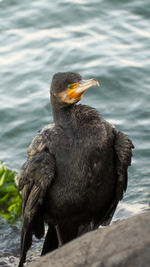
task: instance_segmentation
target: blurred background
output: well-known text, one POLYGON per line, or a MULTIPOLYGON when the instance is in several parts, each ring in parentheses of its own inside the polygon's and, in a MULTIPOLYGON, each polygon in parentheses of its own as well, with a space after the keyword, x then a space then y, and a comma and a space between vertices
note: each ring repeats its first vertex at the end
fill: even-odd
MULTIPOLYGON (((31 1, 7 0, 0 0, 0 63, 1 67, 0 76, 0 160, 7 162, 9 167, 19 170, 26 158, 27 148, 37 131, 53 121, 49 101, 49 88, 53 74, 60 71, 73 71, 78 72, 85 78, 97 78, 101 84, 100 88, 89 89, 84 96, 82 102, 96 108, 104 118, 113 124, 120 130, 129 135, 135 146, 132 165, 129 169, 129 181, 127 193, 121 203, 118 218, 132 214, 136 211, 148 206, 150 195, 150 14, 150 2, 146 0, 121 1, 117 0, 58 0, 54 1, 42 0, 31 1)), ((4 242, 1 248, 1 256, 7 257, 18 252, 12 252, 10 242, 6 241, 5 225, 1 231, 5 235, 4 242)), ((13 234, 13 238, 18 246, 18 235, 8 227, 9 235, 13 234)))

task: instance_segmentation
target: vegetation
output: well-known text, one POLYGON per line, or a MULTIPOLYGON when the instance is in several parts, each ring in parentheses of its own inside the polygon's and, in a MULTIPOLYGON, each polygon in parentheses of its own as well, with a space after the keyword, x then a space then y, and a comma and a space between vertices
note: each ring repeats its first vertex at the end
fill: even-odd
POLYGON ((21 196, 17 189, 16 180, 16 171, 12 170, 6 167, 4 163, 0 162, 0 214, 1 216, 9 221, 9 223, 14 223, 14 222, 21 214, 21 207, 22 201, 21 196))

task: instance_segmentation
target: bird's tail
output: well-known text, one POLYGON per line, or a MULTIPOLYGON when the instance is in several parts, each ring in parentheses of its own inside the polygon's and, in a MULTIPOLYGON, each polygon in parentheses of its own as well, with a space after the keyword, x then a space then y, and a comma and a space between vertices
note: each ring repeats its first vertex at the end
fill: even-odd
POLYGON ((22 267, 24 262, 25 262, 26 258, 27 251, 28 251, 32 244, 32 236, 33 234, 39 239, 43 237, 44 233, 44 222, 41 210, 40 211, 40 207, 36 214, 31 222, 27 216, 24 216, 23 221, 21 236, 21 242, 20 257, 20 261, 18 267, 22 267))
POLYGON ((21 236, 21 246, 20 257, 20 261, 18 267, 22 267, 24 262, 25 262, 26 258, 27 251, 28 251, 31 246, 32 242, 32 225, 27 223, 27 226, 25 221, 24 223, 23 221, 23 224, 21 236))
POLYGON ((41 255, 43 255, 54 250, 54 249, 58 248, 58 239, 56 229, 54 226, 50 225, 49 226, 46 236, 43 247, 41 255))

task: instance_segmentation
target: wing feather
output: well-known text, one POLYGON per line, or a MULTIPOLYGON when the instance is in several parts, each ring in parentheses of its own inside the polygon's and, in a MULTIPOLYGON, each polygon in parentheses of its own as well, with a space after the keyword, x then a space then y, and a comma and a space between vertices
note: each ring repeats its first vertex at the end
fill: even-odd
POLYGON ((119 131, 115 131, 115 148, 117 160, 116 159, 118 179, 117 183, 116 194, 116 198, 117 200, 121 200, 123 197, 123 192, 125 192, 127 188, 128 179, 128 175, 127 170, 129 165, 130 166, 131 165, 132 151, 132 149, 134 148, 134 144, 133 146, 132 142, 127 135, 119 131))
POLYGON ((22 205, 23 221, 22 225, 21 246, 21 255, 20 260, 19 267, 23 266, 24 261, 25 263, 26 254, 32 243, 32 238, 33 232, 40 239, 44 233, 44 223, 42 211, 41 207, 43 203, 47 188, 51 183, 54 177, 55 171, 55 158, 49 151, 43 143, 42 135, 44 134, 43 129, 33 140, 28 150, 28 158, 23 166, 20 174, 19 181, 18 189, 22 191, 22 205), (37 218, 40 217, 40 220, 37 218))

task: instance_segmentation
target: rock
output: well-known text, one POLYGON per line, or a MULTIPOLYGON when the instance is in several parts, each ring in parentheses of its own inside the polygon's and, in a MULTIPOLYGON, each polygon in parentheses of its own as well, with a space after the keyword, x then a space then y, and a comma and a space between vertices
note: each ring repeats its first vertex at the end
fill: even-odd
POLYGON ((150 265, 150 211, 146 211, 143 213, 135 216, 124 220, 118 221, 111 226, 103 227, 95 231, 90 232, 80 237, 60 248, 46 255, 41 257, 38 261, 33 263, 27 266, 34 267, 77 267, 75 266, 84 267, 149 267, 150 265))

